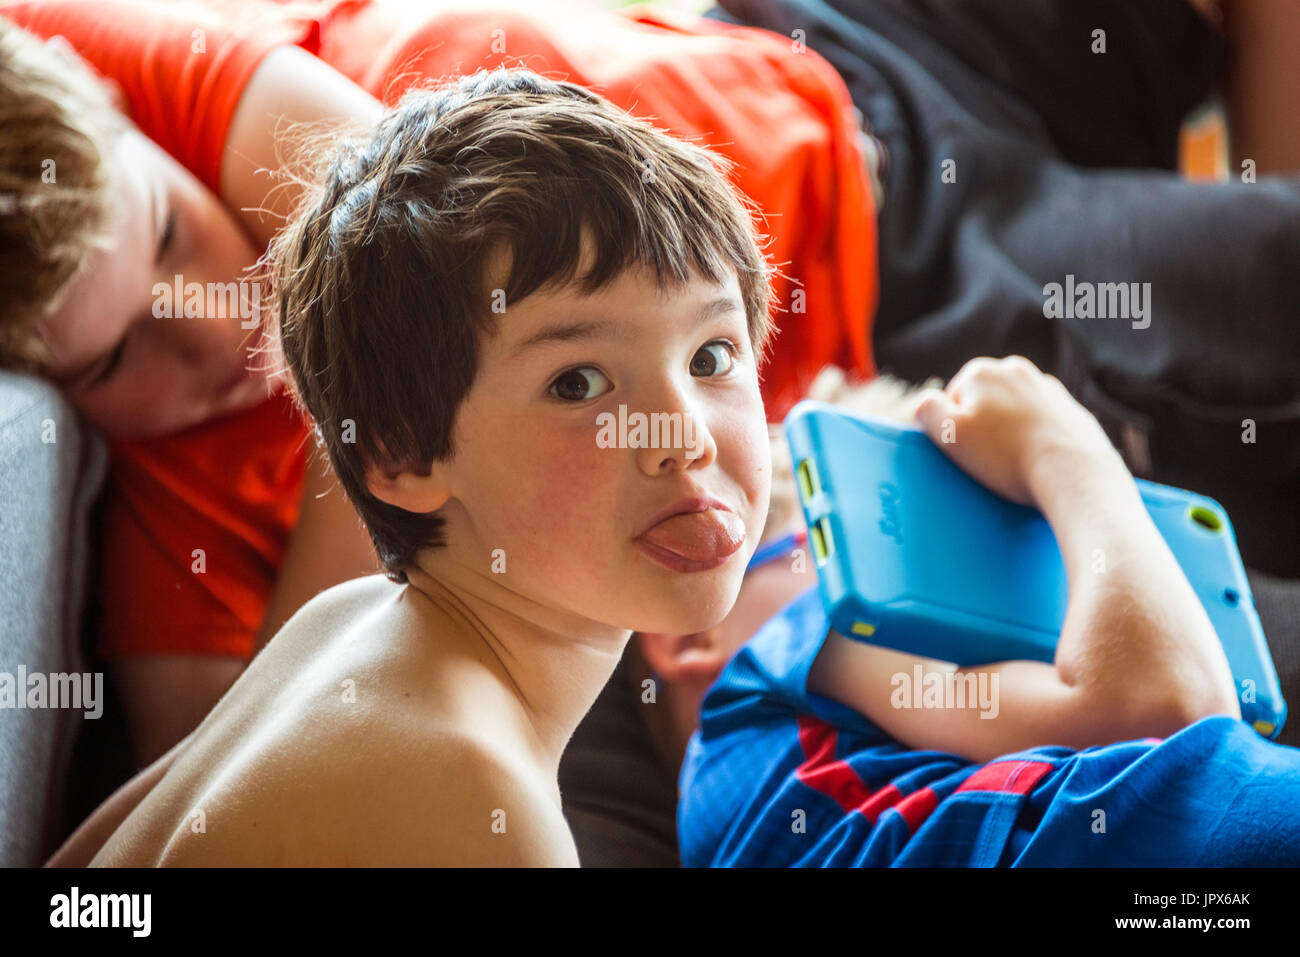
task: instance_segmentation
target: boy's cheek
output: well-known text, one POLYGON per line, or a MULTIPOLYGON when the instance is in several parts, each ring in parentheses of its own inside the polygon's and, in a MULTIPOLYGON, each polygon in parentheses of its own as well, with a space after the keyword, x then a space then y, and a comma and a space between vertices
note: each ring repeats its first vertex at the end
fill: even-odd
POLYGON ((104 388, 72 397, 72 403, 85 418, 110 437, 129 439, 148 439, 168 435, 198 423, 202 416, 192 396, 184 389, 164 378, 140 376, 129 378, 111 388, 104 388))
POLYGON ((533 495, 533 512, 538 522, 557 538, 569 535, 586 540, 588 548, 596 545, 591 536, 596 528, 616 520, 620 513, 626 515, 626 509, 613 500, 616 488, 615 472, 608 467, 613 464, 607 453, 561 455, 558 461, 553 459, 535 469, 530 479, 533 495))
POLYGON ((524 546, 552 547, 565 542, 581 542, 592 549, 596 528, 620 510, 612 500, 617 465, 609 450, 598 449, 593 438, 572 437, 548 440, 541 434, 528 438, 521 434, 512 442, 508 435, 498 448, 500 482, 495 483, 495 508, 485 501, 482 506, 492 508, 498 518, 492 524, 524 546))

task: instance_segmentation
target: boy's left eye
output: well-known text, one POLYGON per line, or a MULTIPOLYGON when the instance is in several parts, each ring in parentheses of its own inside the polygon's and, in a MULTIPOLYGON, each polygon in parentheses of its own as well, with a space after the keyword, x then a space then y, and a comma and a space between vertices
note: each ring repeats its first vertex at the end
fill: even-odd
POLYGON ((693 374, 703 377, 725 374, 733 367, 736 354, 736 350, 733 344, 728 340, 719 340, 709 343, 702 347, 691 362, 691 370, 693 374), (715 354, 709 350, 720 350, 715 354), (713 357, 720 354, 721 359, 713 357))

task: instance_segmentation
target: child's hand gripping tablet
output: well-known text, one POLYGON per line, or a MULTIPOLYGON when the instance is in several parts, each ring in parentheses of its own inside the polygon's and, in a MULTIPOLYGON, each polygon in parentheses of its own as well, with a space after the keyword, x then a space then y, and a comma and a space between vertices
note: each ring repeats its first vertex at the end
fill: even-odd
POLYGON ((931 389, 923 391, 917 401, 916 419, 932 440, 962 469, 991 490, 1021 505, 1038 505, 1031 486, 1031 474, 1042 467, 1052 470, 1070 466, 1071 461, 1127 478, 1127 470, 1095 418, 1074 400, 1057 378, 1041 373, 1030 361, 1018 355, 999 360, 983 357, 970 360, 953 378, 945 390, 931 389))
POLYGON ((1094 418, 1056 381, 1019 356, 1003 360, 977 359, 964 366, 944 391, 928 390, 917 400, 917 417, 930 438, 966 472, 999 495, 1042 510, 1061 548, 1070 596, 1054 663, 1014 661, 964 668, 850 640, 832 630, 809 676, 809 689, 848 704, 911 748, 943 750, 979 761, 1038 744, 1060 744, 1078 748, 1148 735, 1164 736, 1208 713, 1240 714, 1226 657, 1207 615, 1144 506, 1133 480, 1094 418), (920 709, 898 698, 898 674, 912 675, 918 663, 926 674, 939 673, 950 687, 956 679, 983 689, 957 706, 943 701, 920 709), (1094 571, 1094 556, 1105 554, 1107 574, 1094 571))

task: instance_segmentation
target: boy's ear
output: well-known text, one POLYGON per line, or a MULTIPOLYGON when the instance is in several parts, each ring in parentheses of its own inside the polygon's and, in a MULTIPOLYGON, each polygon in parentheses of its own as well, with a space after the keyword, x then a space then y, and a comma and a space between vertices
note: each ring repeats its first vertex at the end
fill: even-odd
POLYGON ((653 673, 671 683, 710 684, 715 680, 729 660, 730 656, 717 628, 689 635, 672 635, 638 632, 637 636, 642 654, 653 673))
POLYGON ((413 471, 407 467, 384 463, 367 462, 365 473, 366 486, 372 495, 384 502, 417 514, 423 514, 435 511, 443 506, 452 495, 445 468, 439 463, 434 463, 424 472, 413 471))

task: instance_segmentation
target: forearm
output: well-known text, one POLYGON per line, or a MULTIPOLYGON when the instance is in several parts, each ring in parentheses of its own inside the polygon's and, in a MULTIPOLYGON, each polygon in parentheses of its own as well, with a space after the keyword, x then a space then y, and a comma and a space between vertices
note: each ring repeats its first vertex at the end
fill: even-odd
POLYGON ((1062 684, 1084 692, 1091 702, 1112 712, 1103 718, 1111 727, 1132 723, 1131 735, 1161 733, 1150 722, 1167 729, 1215 712, 1240 716, 1231 673, 1222 646, 1204 609, 1143 504, 1136 485, 1119 460, 1078 459, 1063 454, 1044 457, 1029 478, 1034 496, 1056 535, 1066 569, 1070 598, 1054 665, 1062 684))
POLYGON ((1203 716, 1220 713, 1241 718, 1232 678, 1224 652, 1201 603, 1148 514, 1134 480, 1097 422, 1053 377, 1045 376, 1021 356, 997 360, 981 357, 966 363, 943 391, 930 390, 915 408, 925 432, 969 475, 1012 502, 1037 506, 1051 526, 1065 564, 1069 601, 1053 662, 1006 661, 966 668, 872 647, 830 631, 808 674, 808 690, 851 706, 899 741, 913 748, 945 751, 979 761, 1037 745, 1055 744, 1081 748, 1144 736, 1166 736, 1203 716), (942 697, 906 695, 919 682, 942 697), (955 423, 960 440, 945 437, 955 423))

